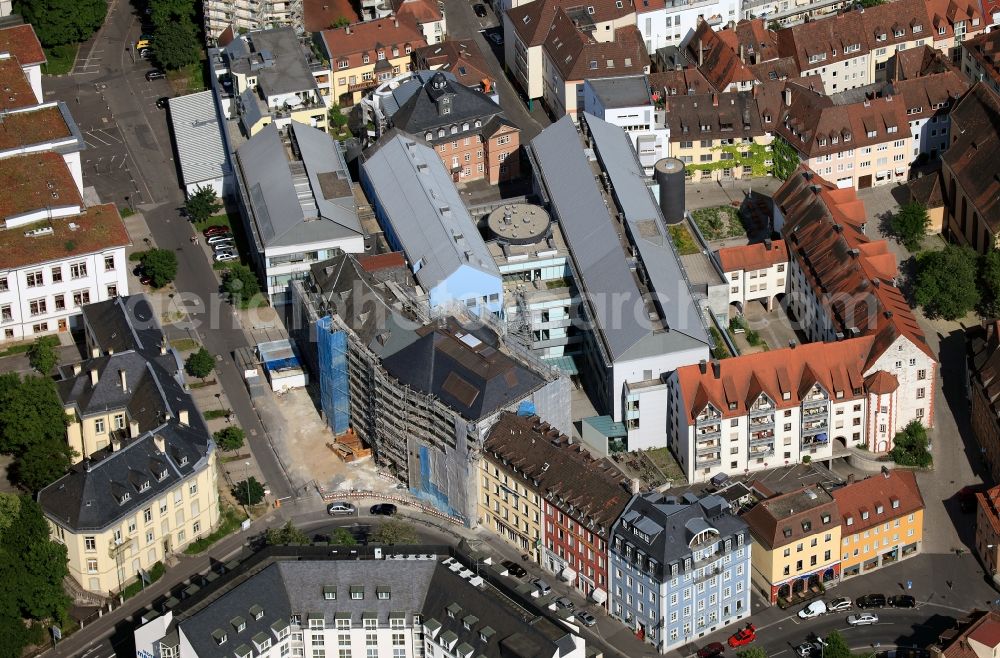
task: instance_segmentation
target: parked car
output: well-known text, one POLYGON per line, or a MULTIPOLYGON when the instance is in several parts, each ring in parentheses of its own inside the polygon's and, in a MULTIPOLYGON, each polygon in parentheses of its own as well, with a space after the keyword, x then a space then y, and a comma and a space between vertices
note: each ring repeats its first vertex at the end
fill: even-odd
POLYGON ((488 14, 486 9, 484 5, 480 3, 474 4, 473 10, 477 17, 482 18, 486 18, 488 14))
POLYGON ((226 251, 235 252, 235 245, 231 241, 211 245, 215 252, 221 252, 226 251))
POLYGON ((725 650, 725 646, 719 642, 712 642, 698 650, 696 654, 696 658, 714 658, 723 654, 725 650))
POLYGON ((901 608, 914 608, 916 605, 915 597, 908 595, 895 595, 888 598, 888 604, 890 607, 901 608))
POLYGON ((225 233, 223 234, 214 235, 207 238, 207 244, 211 244, 230 243, 235 242, 232 234, 225 233))
POLYGON ((756 628, 752 623, 748 623, 744 628, 742 628, 728 638, 728 643, 731 648, 735 648, 743 646, 756 640, 756 628))
POLYGON ((152 278, 144 274, 139 275, 139 281, 141 285, 148 286, 152 284, 152 278))
POLYGON ((503 44, 504 40, 502 34, 498 32, 492 32, 487 35, 490 41, 492 41, 495 45, 499 46, 503 44))
POLYGON ((575 607, 572 601, 564 596, 563 597, 559 597, 554 600, 555 605, 560 609, 569 610, 573 609, 575 607))
POLYGON ((870 594, 859 597, 856 601, 857 607, 861 609, 872 608, 880 608, 885 607, 887 601, 885 595, 881 594, 870 594))
POLYGON ((850 615, 847 619, 847 623, 852 626, 866 625, 870 625, 878 623, 879 619, 877 615, 878 614, 865 612, 854 615, 850 615))
POLYGON ((169 97, 159 97, 156 102, 156 107, 159 109, 166 109, 170 100, 169 97))
POLYGON ((397 510, 396 504, 382 503, 371 506, 369 512, 372 515, 376 515, 391 516, 396 514, 397 510))
POLYGON ((210 237, 218 235, 230 234, 231 232, 229 228, 225 226, 209 226, 208 228, 204 229, 203 233, 206 237, 210 237))
POLYGON ((816 638, 816 640, 807 641, 799 645, 795 648, 797 655, 803 658, 809 658, 812 656, 821 656, 826 642, 820 638, 816 638))
POLYGON ((532 581, 532 583, 539 592, 541 596, 545 596, 551 593, 551 586, 546 582, 539 578, 537 578, 532 581))
POLYGON ((150 56, 150 49, 148 48, 144 48, 138 51, 138 52, 140 59, 148 60, 150 56))
POLYGON ((522 578, 527 574, 526 570, 515 562, 510 560, 506 560, 501 563, 501 566, 507 571, 507 575, 516 578, 522 578))
POLYGON ((151 81, 165 78, 165 72, 161 70, 157 69, 152 69, 145 74, 146 81, 151 81))
POLYGON ((346 501, 331 502, 327 507, 327 511, 329 515, 356 515, 357 510, 354 504, 346 501))
POLYGON ((597 620, 594 615, 587 611, 579 611, 575 616, 580 622, 583 626, 590 627, 594 625, 597 620))
POLYGON ((226 261, 235 260, 239 258, 238 254, 232 251, 224 251, 215 253, 214 260, 217 262, 222 262, 226 261))
POLYGON ((802 619, 808 619, 820 616, 827 612, 826 604, 821 599, 810 603, 798 613, 798 617, 802 619))
POLYGON ((837 612, 851 609, 853 606, 853 601, 848 597, 838 597, 827 603, 827 612, 837 612))

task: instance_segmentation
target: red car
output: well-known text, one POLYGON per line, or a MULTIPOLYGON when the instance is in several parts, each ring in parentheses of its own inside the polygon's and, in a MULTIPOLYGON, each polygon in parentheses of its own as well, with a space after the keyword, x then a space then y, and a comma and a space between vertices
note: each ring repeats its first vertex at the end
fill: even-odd
POLYGON ((697 658, 715 658, 723 654, 725 650, 725 648, 723 644, 719 642, 713 642, 699 649, 696 654, 697 658))
POLYGON ((210 226, 203 231, 204 237, 211 237, 230 233, 230 229, 225 226, 210 226))
POLYGON ((729 638, 728 643, 730 647, 735 648, 743 646, 752 642, 756 639, 756 628, 752 623, 748 623, 746 626, 735 633, 729 638))

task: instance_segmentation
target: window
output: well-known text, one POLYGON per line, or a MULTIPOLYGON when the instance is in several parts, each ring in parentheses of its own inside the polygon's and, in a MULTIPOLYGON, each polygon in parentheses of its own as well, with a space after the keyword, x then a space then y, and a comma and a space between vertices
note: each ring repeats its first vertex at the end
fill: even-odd
POLYGON ((95 433, 99 434, 103 434, 106 432, 105 419, 99 418, 94 421, 94 427, 95 433))
POLYGON ((87 571, 92 574, 97 573, 98 569, 98 563, 97 559, 93 558, 87 558, 87 571))
POLYGON ((44 283, 43 275, 41 270, 32 272, 26 273, 26 283, 27 287, 37 287, 43 285, 44 283))
POLYGON ((497 144, 500 145, 504 145, 509 143, 510 141, 510 135, 503 135, 497 138, 497 144))
POLYGON ((11 304, 6 304, 0 307, 0 319, 5 322, 9 322, 13 320, 12 309, 11 304))
POLYGON ((113 271, 115 268, 115 259, 113 255, 108 255, 110 256, 105 256, 104 261, 104 265, 105 271, 113 271))
POLYGON ((47 305, 45 299, 38 299, 29 301, 29 309, 30 315, 35 316, 42 315, 47 312, 47 305))
POLYGON ((81 291, 73 292, 73 301, 75 306, 79 307, 90 303, 90 293, 86 290, 81 291))
POLYGON ((145 523, 150 523, 152 520, 152 513, 151 508, 147 508, 143 510, 143 518, 145 523))
POLYGON ((96 551, 96 540, 94 536, 85 536, 85 551, 96 551))
POLYGON ((922 369, 919 369, 917 373, 917 378, 918 380, 922 380, 926 378, 926 370, 922 369))
POLYGON ((916 389, 916 398, 919 399, 923 399, 925 396, 925 388, 921 387, 916 389))
POLYGON ((78 262, 70 265, 70 271, 72 279, 76 279, 83 278, 87 276, 87 269, 86 262, 78 262))

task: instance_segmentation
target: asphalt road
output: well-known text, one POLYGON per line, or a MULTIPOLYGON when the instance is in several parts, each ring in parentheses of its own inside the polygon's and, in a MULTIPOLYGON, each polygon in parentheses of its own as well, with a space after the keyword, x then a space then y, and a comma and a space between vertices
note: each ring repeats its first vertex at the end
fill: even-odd
POLYGON ((277 499, 293 495, 293 488, 276 458, 231 353, 249 344, 232 307, 220 293, 216 275, 201 248, 189 242, 194 229, 180 214, 184 199, 174 159, 167 112, 155 107, 156 98, 172 95, 166 80, 145 81, 145 72, 152 68, 144 60, 133 61, 127 45, 139 35, 140 27, 132 6, 122 0, 113 1, 105 25, 93 40, 80 49, 86 65, 77 67, 73 74, 44 80, 47 99, 66 100, 89 145, 84 154, 84 186, 94 186, 102 201, 125 207, 132 205, 142 212, 157 246, 175 251, 178 261, 178 274, 175 284, 180 293, 172 300, 178 311, 187 312, 187 320, 167 329, 173 334, 179 329, 203 343, 217 358, 217 376, 246 435, 259 471, 277 499), (86 53, 101 52, 99 61, 86 53))

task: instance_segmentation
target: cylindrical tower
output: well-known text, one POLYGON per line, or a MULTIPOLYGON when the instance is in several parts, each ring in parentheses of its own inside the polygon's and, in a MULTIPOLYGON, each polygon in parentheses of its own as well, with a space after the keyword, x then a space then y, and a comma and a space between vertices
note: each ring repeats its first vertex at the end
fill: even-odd
POLYGON ((669 225, 677 224, 684 220, 685 204, 685 175, 683 162, 676 158, 664 158, 655 163, 654 170, 654 179, 659 187, 659 198, 660 206, 665 222, 669 225))

